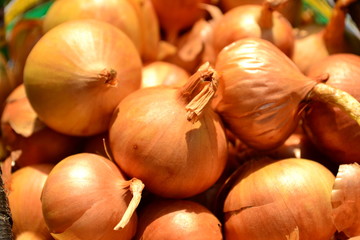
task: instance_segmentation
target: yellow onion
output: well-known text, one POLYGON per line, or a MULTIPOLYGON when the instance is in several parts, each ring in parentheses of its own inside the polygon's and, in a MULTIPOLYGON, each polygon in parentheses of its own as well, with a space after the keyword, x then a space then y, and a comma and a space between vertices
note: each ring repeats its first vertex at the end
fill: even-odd
POLYGON ((188 80, 190 76, 188 72, 184 69, 174 64, 168 62, 160 61, 155 61, 143 66, 142 73, 142 81, 141 88, 148 87, 157 86, 161 85, 179 87, 184 85, 188 80))
POLYGON ((26 96, 24 85, 21 84, 13 90, 8 97, 1 118, 1 138, 8 151, 21 151, 20 156, 16 159, 15 164, 16 167, 22 167, 34 164, 43 163, 55 163, 59 161, 63 158, 78 151, 80 145, 81 139, 59 133, 49 128, 39 120, 36 114, 30 104, 26 96))
POLYGON ((266 158, 250 161, 241 166, 233 176, 233 185, 229 186, 229 191, 226 195, 223 207, 225 238, 229 240, 236 239, 266 240, 291 239, 300 239, 329 240, 335 232, 335 227, 332 221, 331 191, 334 183, 335 177, 326 167, 314 161, 303 159, 293 159, 273 160, 266 158))
POLYGON ((11 176, 11 183, 10 192, 8 197, 13 220, 13 230, 16 240, 51 240, 52 238, 44 220, 40 198, 44 185, 49 173, 54 166, 51 164, 37 164, 25 167, 24 167, 15 171, 11 176))
POLYGON ((252 4, 238 6, 226 12, 222 18, 218 20, 214 26, 213 33, 213 45, 216 53, 220 52, 224 47, 237 40, 249 37, 257 37, 265 39, 271 42, 287 55, 290 57, 292 54, 294 46, 294 38, 292 26, 276 9, 280 7, 283 1, 267 0, 262 5, 252 4))
POLYGON ((110 147, 115 161, 128 176, 140 179, 144 182, 147 190, 162 197, 179 198, 189 197, 204 191, 213 185, 221 175, 225 167, 227 158, 227 142, 221 119, 211 108, 210 103, 216 92, 218 81, 218 75, 210 65, 204 64, 196 73, 192 75, 184 86, 177 88, 162 86, 141 89, 134 92, 121 101, 115 111, 109 133, 110 147))
POLYGON ((141 31, 140 22, 137 13, 131 4, 126 0, 64 0, 60 1, 56 1, 53 3, 44 17, 43 28, 44 33, 48 32, 52 28, 66 21, 82 19, 93 19, 103 21, 115 26, 124 32, 133 42, 140 52, 141 46, 141 31))
POLYGON ((139 221, 137 233, 134 239, 136 240, 140 239, 155 240, 188 239, 196 239, 219 240, 223 239, 221 229, 221 223, 207 208, 200 204, 189 200, 181 200, 159 199, 160 200, 155 200, 148 204, 138 212, 139 217, 139 221))
POLYGON ((42 209, 45 221, 52 236, 58 240, 69 240, 97 239, 106 240, 123 239, 130 240, 134 236, 137 225, 137 216, 135 211, 141 198, 141 193, 144 186, 140 180, 136 179, 127 180, 114 163, 106 158, 96 154, 86 153, 79 153, 68 157, 57 163, 50 173, 45 183, 41 197, 42 209))
POLYGON ((140 87, 142 65, 139 53, 132 42, 123 32, 112 25, 96 20, 74 20, 63 23, 55 27, 48 32, 39 40, 30 53, 26 62, 24 73, 24 83, 28 99, 39 118, 49 127, 59 132, 70 135, 85 136, 95 135, 107 130, 113 112, 118 103, 127 95, 140 87))

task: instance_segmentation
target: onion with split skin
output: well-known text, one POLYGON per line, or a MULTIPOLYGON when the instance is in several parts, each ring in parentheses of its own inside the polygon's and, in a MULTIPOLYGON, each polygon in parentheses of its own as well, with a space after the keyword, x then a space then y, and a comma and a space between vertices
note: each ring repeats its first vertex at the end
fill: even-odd
POLYGON ((328 76, 317 76, 316 80, 305 76, 291 60, 286 55, 270 42, 259 38, 246 38, 235 42, 224 48, 217 57, 215 68, 221 75, 221 89, 215 106, 216 111, 220 114, 226 126, 243 142, 253 148, 261 150, 270 150, 279 147, 295 130, 298 125, 302 109, 312 100, 322 101, 336 105, 356 120, 360 125, 360 103, 349 94, 341 90, 322 83, 328 76))
POLYGON ((59 162, 50 173, 45 183, 41 198, 43 212, 45 221, 51 234, 55 239, 62 240, 66 240, 70 239, 75 240, 92 239, 97 240, 132 239, 135 233, 137 225, 137 216, 135 211, 141 198, 141 193, 144 187, 143 183, 137 179, 126 180, 124 176, 113 162, 99 155, 88 153, 80 153, 68 157, 59 162))
POLYGON ((142 64, 139 53, 132 42, 123 32, 112 25, 96 20, 88 19, 86 20, 74 20, 63 23, 55 27, 48 32, 39 40, 30 53, 25 64, 24 77, 24 83, 27 96, 33 108, 38 115, 39 119, 52 129, 67 135, 84 136, 96 135, 107 130, 113 112, 118 103, 126 96, 140 87, 141 81, 141 72, 142 64))
POLYGON ((227 158, 227 142, 222 123, 219 117, 212 109, 209 103, 215 94, 218 82, 218 75, 209 64, 204 64, 196 73, 191 76, 186 84, 178 89, 163 86, 139 89, 121 101, 114 113, 113 119, 109 132, 110 147, 115 161, 127 175, 141 179, 149 191, 162 197, 175 198, 183 198, 192 196, 204 191, 213 185, 221 175, 225 167, 227 158))
POLYGON ((249 161, 240 167, 232 176, 233 180, 227 183, 234 183, 229 187, 229 191, 225 194, 225 200, 223 206, 224 226, 225 238, 230 240, 235 239, 269 240, 288 239, 302 239, 329 240, 335 232, 335 227, 332 221, 331 191, 334 183, 335 177, 326 167, 314 161, 303 159, 293 159, 273 160, 266 158, 249 161))
POLYGON ((13 220, 13 232, 16 240, 49 240, 53 239, 48 230, 44 220, 40 198, 45 182, 54 165, 50 164, 35 164, 17 170, 11 174, 10 187, 10 191, 8 197, 13 220))

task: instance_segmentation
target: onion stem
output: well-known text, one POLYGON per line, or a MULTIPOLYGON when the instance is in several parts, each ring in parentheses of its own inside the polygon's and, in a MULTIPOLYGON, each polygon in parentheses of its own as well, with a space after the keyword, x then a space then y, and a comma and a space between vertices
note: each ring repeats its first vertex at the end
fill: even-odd
POLYGON ((360 125, 360 103, 352 96, 346 92, 323 83, 317 83, 314 87, 309 94, 309 98, 332 104, 340 108, 345 112, 360 125))
POLYGON ((133 196, 130 202, 128 207, 119 223, 114 227, 114 230, 118 230, 122 229, 127 225, 140 202, 141 198, 142 190, 144 189, 144 185, 141 180, 134 178, 130 180, 130 184, 129 188, 133 196))
POLYGON ((113 69, 107 70, 109 69, 103 69, 98 75, 99 80, 103 81, 104 83, 109 85, 110 86, 115 87, 117 86, 117 82, 116 78, 117 72, 113 69))
POLYGON ((259 20, 258 22, 259 26, 263 29, 268 29, 272 28, 273 24, 273 20, 272 22, 273 16, 273 12, 279 8, 282 5, 288 1, 286 0, 265 0, 262 5, 262 7, 259 20))

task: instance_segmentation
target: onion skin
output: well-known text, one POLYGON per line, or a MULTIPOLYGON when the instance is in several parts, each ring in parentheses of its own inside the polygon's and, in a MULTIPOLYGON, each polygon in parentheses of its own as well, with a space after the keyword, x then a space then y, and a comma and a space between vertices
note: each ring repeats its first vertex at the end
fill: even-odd
MULTIPOLYGON (((304 128, 305 132, 318 149, 336 163, 346 163, 359 162, 359 157, 360 151, 359 147, 360 139, 360 126, 352 119, 338 108, 328 104, 316 101, 312 101, 303 115, 304 121, 304 128)), ((311 67, 308 72, 309 77, 317 76, 325 73, 330 75, 326 83, 327 84, 349 93, 358 100, 360 100, 360 57, 353 54, 335 54, 328 57, 311 67)))
POLYGON ((115 161, 128 176, 135 177, 142 180, 149 191, 160 196, 170 198, 183 198, 192 196, 204 191, 215 183, 225 168, 227 156, 227 141, 221 120, 208 104, 204 106, 202 114, 193 120, 195 112, 185 110, 191 99, 195 98, 194 91, 191 87, 198 83, 195 88, 195 92, 200 91, 199 87, 207 88, 216 85, 215 81, 203 80, 202 76, 213 76, 217 75, 211 71, 204 70, 199 72, 191 77, 186 85, 181 88, 177 89, 162 86, 142 89, 136 91, 121 101, 114 113, 113 119, 109 132, 110 147, 115 161))
POLYGON ((26 62, 24 73, 24 84, 29 101, 41 120, 52 129, 65 134, 79 136, 89 136, 98 134, 107 130, 113 112, 118 103, 127 95, 140 87, 141 81, 141 71, 142 65, 140 56, 134 45, 122 31, 107 23, 94 20, 74 20, 59 25, 48 32, 39 40, 30 53, 26 62))
POLYGON ((154 240, 198 239, 207 239, 212 240, 219 239, 217 240, 223 239, 221 231, 221 223, 207 208, 195 202, 187 200, 170 200, 161 199, 151 202, 139 211, 139 223, 137 233, 134 239, 137 240, 141 239, 154 240))
POLYGON ((304 159, 285 159, 276 161, 264 158, 256 161, 251 161, 240 167, 236 176, 237 180, 226 197, 223 209, 225 218, 224 226, 226 239, 249 239, 256 240, 265 239, 269 240, 282 239, 301 239, 328 240, 335 232, 335 227, 332 222, 331 214, 332 208, 330 199, 332 187, 334 183, 335 177, 328 169, 316 162, 304 159))
POLYGON ((23 239, 36 240, 48 240, 52 239, 44 220, 42 210, 42 206, 40 198, 44 185, 49 173, 55 165, 49 164, 36 164, 19 169, 12 174, 11 181, 10 193, 8 197, 13 220, 13 232, 17 240, 23 239))
POLYGON ((117 231, 113 230, 114 227, 123 215, 130 201, 130 195, 124 184, 127 182, 124 176, 113 162, 99 155, 87 153, 80 153, 68 157, 59 162, 51 172, 45 184, 41 198, 45 221, 53 237, 58 240, 73 239, 92 239, 96 240, 131 239, 135 234, 137 222, 137 217, 134 213, 125 228, 117 231))
POLYGON ((225 13, 223 17, 217 21, 214 27, 213 34, 214 34, 213 45, 216 53, 220 52, 224 47, 237 40, 249 37, 256 37, 265 39, 271 42, 288 56, 291 57, 294 46, 294 37, 292 27, 288 20, 282 16, 279 12, 268 9, 265 5, 257 5, 253 4, 251 5, 243 5, 232 9, 225 13), (272 15, 266 20, 266 24, 261 22, 261 15, 264 14, 272 15), (268 13, 263 13, 263 11, 268 11, 268 13))
POLYGON ((222 90, 220 90, 218 99, 213 99, 217 103, 216 110, 221 116, 225 124, 233 133, 237 137, 246 144, 253 148, 261 150, 269 150, 280 146, 294 131, 298 125, 299 116, 299 112, 302 106, 301 102, 316 83, 302 74, 294 63, 281 51, 268 41, 256 38, 246 38, 235 42, 224 48, 219 54, 216 61, 215 69, 220 73, 222 90))

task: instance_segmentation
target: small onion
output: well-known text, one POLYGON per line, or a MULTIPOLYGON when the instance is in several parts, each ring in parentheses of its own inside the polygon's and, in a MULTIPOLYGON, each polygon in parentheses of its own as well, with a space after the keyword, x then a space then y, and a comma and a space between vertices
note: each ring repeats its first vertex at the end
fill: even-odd
POLYGON ((126 239, 130 239, 134 236, 137 225, 137 216, 134 211, 139 203, 141 196, 141 192, 144 187, 140 180, 134 179, 127 181, 115 164, 109 160, 99 155, 88 153, 80 153, 68 157, 59 162, 50 173, 45 183, 41 198, 43 212, 45 221, 51 234, 55 239, 62 240, 68 240, 99 239, 103 240, 126 239), (131 200, 130 191, 132 192, 133 197, 131 200))
POLYGON ((335 232, 335 227, 332 221, 331 192, 335 177, 326 167, 314 161, 303 159, 286 159, 274 161, 263 157, 262 159, 250 161, 241 166, 233 176, 234 182, 226 196, 223 208, 224 214, 224 226, 225 238, 229 240, 236 239, 266 240, 291 239, 300 239, 329 240, 335 232))
POLYGON ((190 76, 188 72, 184 69, 174 64, 162 61, 155 61, 148 64, 144 65, 142 72, 142 81, 141 88, 148 87, 158 86, 160 85, 178 87, 183 86, 188 80, 190 76))
POLYGON ((214 112, 209 104, 217 89, 218 76, 211 66, 204 64, 196 73, 192 75, 186 84, 179 89, 162 86, 141 89, 134 92, 120 102, 115 112, 109 132, 110 147, 115 161, 127 175, 141 179, 149 191, 162 197, 177 198, 183 198, 192 196, 204 191, 213 185, 221 175, 225 167, 227 158, 227 142, 222 123, 218 115, 214 112))
POLYGON ((7 99, 5 107, 1 117, 1 130, 3 143, 9 151, 14 151, 21 150, 21 154, 15 162, 15 167, 22 167, 39 163, 55 163, 59 161, 63 158, 78 151, 80 145, 81 139, 59 133, 49 128, 40 121, 30 104, 26 96, 24 85, 21 84, 11 92, 7 99))
POLYGON ((221 223, 207 208, 200 204, 189 200, 177 200, 162 199, 151 202, 139 211, 139 221, 138 228, 135 240, 143 239, 152 240, 198 239, 217 240, 223 239, 221 229, 221 223))
POLYGON ((139 54, 134 45, 122 31, 107 23, 95 20, 74 20, 60 24, 49 31, 39 40, 30 53, 25 64, 24 77, 24 84, 29 101, 40 119, 49 127, 59 132, 70 135, 85 136, 95 135, 107 130, 113 112, 117 104, 127 95, 140 87, 141 79, 141 70, 142 64, 139 54))
POLYGON ((8 197, 13 220, 13 230, 16 240, 48 240, 52 239, 44 220, 40 198, 44 185, 49 173, 55 165, 49 164, 37 164, 29 166, 16 170, 11 176, 11 183, 10 192, 8 197))

